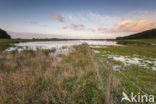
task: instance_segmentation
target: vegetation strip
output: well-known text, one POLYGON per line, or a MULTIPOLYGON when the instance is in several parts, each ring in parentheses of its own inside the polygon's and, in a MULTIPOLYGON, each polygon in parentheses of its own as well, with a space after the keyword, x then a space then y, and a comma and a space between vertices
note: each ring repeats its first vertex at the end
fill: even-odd
POLYGON ((100 82, 100 84, 102 88, 103 93, 103 95, 105 90, 104 87, 104 83, 103 83, 101 75, 100 75, 98 66, 94 60, 94 51, 90 49, 88 45, 86 44, 88 48, 88 52, 91 59, 93 63, 93 65, 97 73, 98 78, 100 82))

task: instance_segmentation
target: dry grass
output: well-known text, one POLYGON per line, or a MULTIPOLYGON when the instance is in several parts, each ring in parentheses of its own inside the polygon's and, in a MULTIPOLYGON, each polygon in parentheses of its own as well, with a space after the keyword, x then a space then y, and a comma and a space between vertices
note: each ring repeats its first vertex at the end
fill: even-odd
POLYGON ((16 51, 11 53, 0 53, 0 104, 77 104, 75 103, 82 104, 88 104, 93 103, 91 104, 103 103, 104 98, 100 87, 96 72, 93 66, 93 62, 91 60, 87 50, 88 46, 86 44, 75 46, 74 45, 75 51, 71 53, 67 56, 61 55, 62 60, 55 62, 45 51, 39 50, 36 51, 28 50, 21 52, 20 53, 16 51))

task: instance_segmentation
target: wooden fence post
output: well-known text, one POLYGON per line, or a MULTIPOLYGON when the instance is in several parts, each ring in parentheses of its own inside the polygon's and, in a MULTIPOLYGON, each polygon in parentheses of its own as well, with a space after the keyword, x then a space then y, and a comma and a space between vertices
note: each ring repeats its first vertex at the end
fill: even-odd
POLYGON ((107 83, 106 91, 105 98, 105 104, 109 104, 110 95, 111 83, 112 71, 113 67, 113 63, 114 62, 110 61, 108 67, 109 69, 108 70, 107 83))

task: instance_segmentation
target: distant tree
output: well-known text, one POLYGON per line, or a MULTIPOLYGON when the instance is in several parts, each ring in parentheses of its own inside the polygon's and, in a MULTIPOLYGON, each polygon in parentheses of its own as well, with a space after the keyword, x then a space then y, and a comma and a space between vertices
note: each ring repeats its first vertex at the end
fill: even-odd
POLYGON ((0 30, 0 39, 11 39, 11 38, 10 34, 9 36, 7 32, 1 29, 0 30))
POLYGON ((34 40, 36 40, 36 38, 31 38, 34 40))

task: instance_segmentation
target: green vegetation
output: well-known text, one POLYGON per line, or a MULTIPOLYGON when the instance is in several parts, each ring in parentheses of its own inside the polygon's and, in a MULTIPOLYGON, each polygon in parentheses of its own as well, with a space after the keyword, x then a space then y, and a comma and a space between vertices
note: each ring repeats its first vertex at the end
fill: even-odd
MULTIPOLYGON (((109 55, 126 56, 132 58, 136 57, 144 59, 153 60, 156 58, 156 49, 155 45, 156 41, 153 39, 143 39, 139 40, 118 40, 120 41, 131 42, 130 44, 121 46, 106 46, 92 49, 99 51, 94 55, 92 51, 87 44, 77 45, 73 46, 73 51, 68 55, 58 54, 54 57, 51 56, 51 53, 57 53, 56 48, 50 49, 37 49, 36 51, 28 49, 21 52, 19 52, 16 50, 9 53, 4 51, 0 53, 0 104, 54 104, 102 104, 104 103, 107 80, 109 55), (97 65, 97 68, 94 66, 97 65)), ((122 94, 123 91, 129 94, 133 91, 135 94, 139 93, 144 94, 136 87, 139 86, 146 94, 153 94, 156 98, 156 71, 141 67, 137 65, 131 65, 125 66, 121 61, 117 61, 113 60, 114 65, 121 65, 121 72, 113 71, 112 81, 111 94, 110 100, 111 104, 133 104, 125 101, 121 102, 122 94), (128 77, 131 81, 127 80, 122 74, 128 77), (135 87, 133 83, 137 84, 136 85, 135 87)), ((13 43, 32 41, 40 41, 38 40, 0 40, 0 44, 6 44, 4 45, 0 45, 0 47, 6 46, 1 50, 3 50, 9 46, 13 43)), ((62 47, 63 50, 68 47, 62 47)), ((150 65, 153 66, 153 64, 150 65)))
POLYGON ((49 55, 51 53, 55 53, 56 49, 57 48, 52 48, 54 49, 45 49, 41 50, 46 54, 44 55, 49 55))
MULTIPOLYGON (((151 70, 143 68, 136 66, 130 65, 132 66, 127 67, 127 68, 123 73, 130 79, 146 93, 149 94, 154 94, 152 95, 156 96, 156 88, 155 90, 156 86, 155 84, 156 78, 156 71, 151 70)), ((137 87, 133 85, 133 84, 118 73, 115 73, 119 76, 117 77, 121 77, 122 80, 121 80, 124 85, 124 86, 129 92, 133 89, 136 90, 135 93, 140 92, 142 91, 138 91, 138 89, 134 87, 137 87)))
POLYGON ((85 44, 77 46, 72 47, 76 50, 67 56, 62 55, 61 60, 53 59, 46 53, 49 53, 49 50, 37 50, 35 51, 31 50, 27 50, 20 52, 16 51, 11 53, 0 53, 0 104, 80 104, 103 103, 104 98, 96 71, 93 65, 93 61, 92 61, 88 52, 88 46, 85 44))
POLYGON ((133 40, 117 40, 118 45, 119 44, 126 45, 130 44, 128 45, 139 45, 150 46, 151 45, 156 46, 156 39, 137 39, 133 40))
MULTIPOLYGON (((118 104, 131 104, 133 103, 125 102, 121 102, 122 94, 123 91, 129 94, 133 91, 136 95, 137 94, 139 93, 144 95, 144 93, 140 91, 137 87, 137 86, 147 94, 156 96, 156 83, 155 85, 156 79, 156 71, 138 66, 139 65, 133 65, 133 64, 126 66, 120 61, 113 60, 114 65, 118 65, 122 66, 120 68, 121 72, 115 71, 113 72, 111 94, 112 98, 111 101, 113 101, 118 104), (126 78, 125 77, 125 76, 129 78, 129 80, 126 78)), ((152 45, 138 44, 128 44, 130 45, 118 46, 108 46, 104 48, 95 48, 93 49, 100 51, 95 56, 96 63, 98 64, 101 76, 103 77, 103 82, 106 83, 108 69, 107 67, 107 63, 109 59, 109 55, 120 56, 124 56, 132 58, 136 57, 151 60, 155 58, 156 58, 156 47, 152 45)), ((143 42, 153 44, 155 44, 155 40, 154 39, 150 40, 146 39, 148 40, 141 40, 143 42)), ((140 41, 140 40, 130 40, 131 42, 134 41, 140 41)))
POLYGON ((131 45, 128 45, 124 46, 109 46, 105 48, 97 48, 95 49, 101 52, 105 52, 104 53, 100 53, 101 55, 103 54, 107 54, 105 53, 112 55, 110 54, 115 55, 127 56, 132 57, 147 58, 156 58, 156 53, 155 55, 156 51, 156 47, 154 46, 147 46, 131 45))
MULTIPOLYGON (((156 83, 155 85, 156 77, 156 71, 151 70, 136 66, 137 65, 129 65, 131 66, 127 66, 125 70, 120 72, 116 72, 114 71, 112 75, 112 79, 111 96, 111 102, 117 104, 134 104, 130 102, 124 102, 126 101, 121 102, 122 97, 123 97, 122 93, 123 91, 127 93, 125 94, 131 94, 131 92, 132 92, 137 95, 139 93, 143 95, 144 95, 143 91, 144 92, 149 95, 153 95, 156 96, 156 83), (128 79, 126 78, 122 75, 124 75, 130 79, 128 79), (136 87, 140 86, 139 87, 141 90, 140 90, 136 87), (143 92, 141 92, 142 89, 143 92)), ((96 56, 96 60, 97 64, 99 67, 100 73, 102 77, 104 85, 107 81, 107 74, 108 70, 107 65, 107 60, 102 58, 103 57, 96 56)), ((122 63, 115 63, 114 61, 114 65, 120 64, 124 64, 122 63)))
POLYGON ((136 33, 136 34, 123 37, 117 37, 117 40, 130 39, 151 39, 156 38, 156 29, 150 29, 152 30, 148 30, 140 33, 136 33))
MULTIPOLYGON (((113 72, 112 78, 112 82, 110 96, 111 96, 110 99, 110 103, 113 104, 121 104, 122 102, 121 103, 122 93, 122 84, 120 80, 120 78, 118 78, 113 72)), ((100 86, 102 86, 104 90, 104 94, 107 92, 105 92, 106 90, 107 81, 108 69, 108 61, 107 59, 103 59, 103 58, 97 55, 95 55, 95 61, 98 67, 99 73, 102 81, 102 85, 100 86)), ((124 103, 127 104, 129 103, 124 103)))
POLYGON ((25 42, 29 40, 25 40, 11 39, 0 39, 0 51, 2 51, 11 46, 14 46, 13 43, 25 42))
POLYGON ((7 35, 9 34, 5 31, 1 29, 0 30, 0 39, 11 39, 10 35, 7 35))

